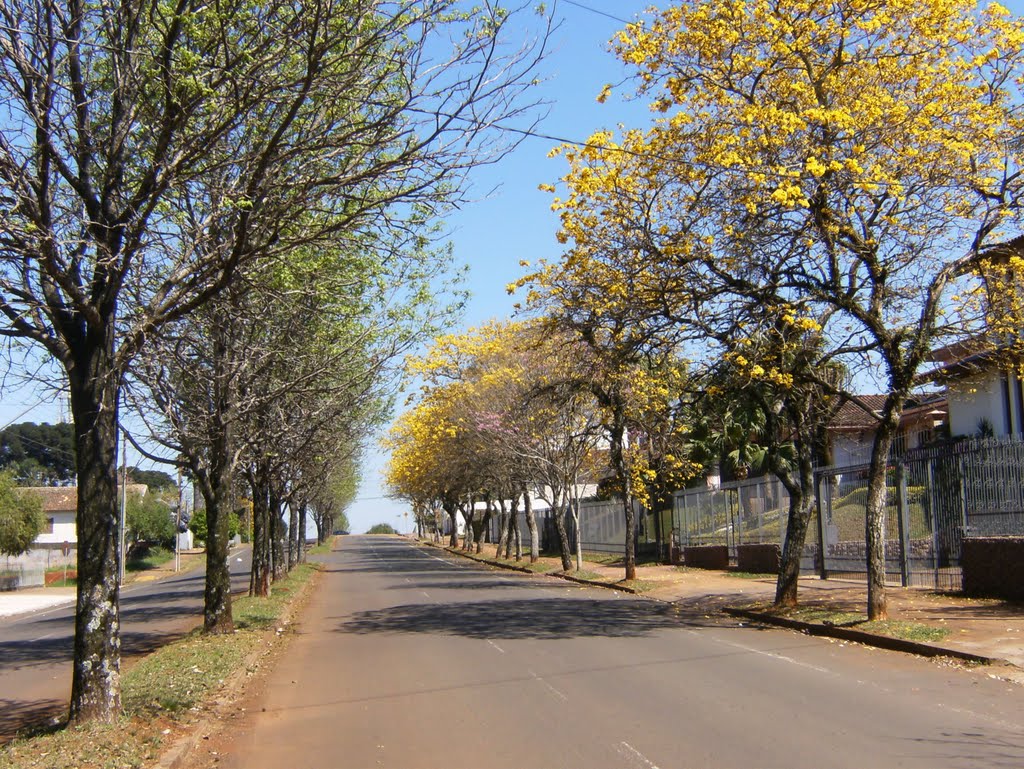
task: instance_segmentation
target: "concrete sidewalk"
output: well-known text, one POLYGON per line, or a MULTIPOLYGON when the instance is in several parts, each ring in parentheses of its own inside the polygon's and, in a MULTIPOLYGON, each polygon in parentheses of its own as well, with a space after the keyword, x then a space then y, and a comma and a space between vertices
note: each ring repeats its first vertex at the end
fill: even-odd
MULTIPOLYGON (((917 588, 890 587, 887 591, 889 620, 914 623, 948 631, 944 640, 920 644, 917 653, 959 655, 981 658, 993 664, 1006 663, 1014 668, 1005 671, 1006 676, 1024 683, 1024 605, 993 599, 972 599, 953 593, 917 588)), ((623 568, 584 561, 585 583, 638 593, 650 598, 675 604, 688 613, 698 612, 710 617, 738 609, 746 618, 775 622, 776 615, 768 611, 775 594, 775 577, 738 576, 730 572, 660 565, 637 566, 637 585, 622 584, 623 568)), ((823 580, 814 575, 800 579, 799 598, 801 606, 861 615, 866 620, 867 591, 865 582, 832 579, 823 580)), ((857 621, 836 625, 798 620, 784 623, 796 629, 886 647, 915 651, 914 644, 894 645, 889 637, 860 627, 857 621)), ((470 555, 506 568, 524 567, 526 562, 496 561, 492 545, 486 546, 482 556, 470 555)), ((557 558, 542 558, 554 570, 562 568, 557 558)), ((571 572, 561 577, 574 579, 571 572)))
POLYGON ((0 592, 0 617, 7 617, 39 611, 75 603, 76 597, 76 587, 70 587, 28 588, 16 591, 8 591, 0 592))

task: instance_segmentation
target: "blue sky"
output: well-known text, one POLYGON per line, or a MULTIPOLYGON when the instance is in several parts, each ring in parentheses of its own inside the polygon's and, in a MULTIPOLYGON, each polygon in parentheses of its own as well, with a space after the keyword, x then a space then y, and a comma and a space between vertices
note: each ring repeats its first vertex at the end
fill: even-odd
MULTIPOLYGON (((521 261, 556 257, 562 248, 554 239, 558 218, 549 210, 551 196, 536 189, 540 183, 554 183, 565 171, 564 161, 546 157, 557 141, 530 137, 497 165, 477 169, 472 178, 471 202, 446 220, 457 263, 469 266, 468 289, 473 293, 460 326, 467 327, 512 314, 515 298, 507 296, 505 286, 522 275, 521 261)), ((621 122, 636 127, 649 119, 643 103, 624 103, 617 94, 602 105, 595 100, 605 83, 620 83, 627 73, 608 50, 608 41, 624 24, 645 12, 651 3, 638 0, 557 0, 546 3, 561 24, 550 42, 550 54, 537 75, 545 81, 537 88, 537 96, 549 102, 549 115, 536 129, 538 133, 581 142, 598 129, 615 128, 621 122)), ((368 457, 358 501, 348 510, 353 531, 364 531, 375 523, 385 522, 404 530, 410 525, 405 504, 386 499, 381 476, 386 457, 373 449, 368 457)), ((14 421, 58 421, 60 405, 37 387, 17 387, 8 382, 0 406, 0 427, 14 421)), ((1016 14, 1024 13, 1024 0, 1003 3, 1016 14)), ((519 31, 522 38, 532 33, 526 28, 519 31)))
MULTIPOLYGON (((471 177, 470 201, 446 220, 457 263, 469 266, 468 288, 472 294, 460 326, 469 327, 512 313, 514 300, 504 288, 523 273, 519 261, 557 256, 561 248, 554 239, 558 219, 550 212, 551 195, 538 191, 538 184, 554 182, 564 171, 564 162, 546 157, 557 141, 529 137, 498 164, 477 169, 471 177)), ((595 99, 605 83, 621 81, 626 72, 608 51, 608 39, 649 5, 637 0, 552 0, 546 4, 560 24, 549 43, 550 52, 537 74, 542 81, 534 97, 548 102, 546 119, 535 129, 540 133, 581 142, 595 131, 624 121, 633 124, 646 119, 647 109, 639 104, 624 104, 612 98, 602 106, 595 99)), ((406 505, 385 499, 381 474, 386 457, 372 449, 368 457, 359 499, 349 511, 353 531, 364 531, 378 521, 404 526, 406 505)), ((62 406, 54 391, 7 379, 0 402, 0 427, 21 421, 60 422, 62 406)), ((538 35, 541 26, 539 18, 527 12, 511 43, 538 35)), ((129 452, 129 464, 153 465, 129 452)))
MULTIPOLYGON (((559 142, 541 138, 528 138, 498 164, 477 169, 472 176, 471 202, 447 219, 457 263, 469 266, 468 288, 472 294, 460 327, 478 326, 493 318, 511 316, 516 298, 508 295, 505 287, 524 273, 519 261, 558 257, 564 247, 556 242, 557 216, 550 211, 551 195, 538 190, 539 183, 554 183, 567 170, 563 160, 546 157, 559 142)), ((616 128, 619 122, 635 125, 649 118, 645 103, 625 102, 614 96, 602 105, 596 99, 605 83, 619 83, 627 73, 607 48, 614 34, 651 4, 632 0, 580 0, 579 4, 560 0, 547 5, 561 22, 550 43, 551 52, 537 74, 544 81, 537 89, 537 97, 548 102, 548 115, 535 130, 541 134, 580 142, 599 129, 616 128)), ((387 457, 372 449, 368 454, 359 498, 348 511, 353 532, 362 532, 380 521, 405 531, 412 523, 407 504, 386 499, 381 477, 387 457)))

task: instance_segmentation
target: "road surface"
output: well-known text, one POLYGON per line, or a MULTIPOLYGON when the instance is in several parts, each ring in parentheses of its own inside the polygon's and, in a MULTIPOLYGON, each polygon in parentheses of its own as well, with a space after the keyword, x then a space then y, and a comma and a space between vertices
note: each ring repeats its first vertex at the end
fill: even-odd
MULTIPOLYGON (((70 697, 74 627, 74 604, 39 612, 0 620, 0 744, 24 727, 37 725, 66 712, 70 697)), ((125 659, 144 654, 188 632, 202 621, 204 570, 200 569, 167 579, 130 585, 122 591, 120 607, 122 652, 125 659)), ((247 590, 252 550, 246 547, 231 554, 232 590, 247 590)))
POLYGON ((1024 689, 981 673, 915 657, 781 631, 741 627, 626 594, 492 570, 395 538, 347 536, 327 559, 328 568, 287 649, 258 698, 222 738, 203 743, 195 764, 248 769, 291 767, 511 768, 528 766, 600 769, 692 767, 1024 767, 1024 689))

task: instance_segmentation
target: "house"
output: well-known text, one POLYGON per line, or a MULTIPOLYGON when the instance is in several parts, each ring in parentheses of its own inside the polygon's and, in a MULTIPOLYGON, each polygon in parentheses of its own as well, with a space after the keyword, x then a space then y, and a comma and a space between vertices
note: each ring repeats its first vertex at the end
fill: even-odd
MULTIPOLYGON (((869 463, 879 418, 887 396, 870 394, 857 396, 860 401, 869 408, 870 412, 853 402, 845 403, 830 424, 829 429, 832 451, 832 466, 843 467, 869 463)), ((945 423, 947 416, 947 402, 944 393, 931 392, 913 396, 905 403, 899 426, 899 431, 894 441, 893 452, 898 455, 908 450, 925 446, 934 439, 936 430, 945 423)))
MULTIPOLYGON (((63 487, 22 487, 22 491, 36 495, 41 500, 44 519, 43 529, 34 542, 32 550, 61 549, 66 545, 73 549, 77 543, 76 517, 77 513, 77 486, 63 487)), ((126 491, 130 494, 144 496, 149 488, 144 484, 129 484, 126 491)))
POLYGON ((1024 294, 1024 276, 1019 268, 1019 260, 1024 257, 1024 235, 989 248, 982 254, 987 262, 982 278, 985 292, 986 331, 961 341, 934 350, 930 356, 936 367, 922 375, 921 379, 944 384, 948 390, 950 436, 968 436, 1024 436, 1024 386, 1020 368, 1021 336, 1019 328, 1021 309, 1020 297, 1024 294))
POLYGON ((76 518, 77 508, 77 487, 27 487, 23 490, 41 499, 44 521, 44 527, 33 544, 33 549, 51 549, 62 546, 66 543, 73 547, 77 542, 76 518))
POLYGON ((1019 372, 1002 358, 999 351, 991 348, 981 349, 981 343, 975 339, 934 350, 929 358, 940 365, 923 374, 924 378, 945 385, 948 403, 950 436, 1024 436, 1024 383, 1019 372))

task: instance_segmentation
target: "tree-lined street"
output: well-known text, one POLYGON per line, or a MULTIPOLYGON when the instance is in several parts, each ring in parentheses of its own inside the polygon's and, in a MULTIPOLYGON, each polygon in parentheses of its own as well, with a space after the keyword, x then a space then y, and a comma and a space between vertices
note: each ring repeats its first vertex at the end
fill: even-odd
POLYGON ((1019 766, 1024 758, 1023 709, 1017 688, 983 674, 917 658, 770 630, 752 630, 634 596, 493 571, 396 538, 348 537, 328 556, 326 573, 261 696, 246 708, 253 716, 234 723, 229 743, 215 737, 194 757, 199 765, 220 754, 219 766, 510 767, 528 764, 552 767, 789 766, 1019 766))

